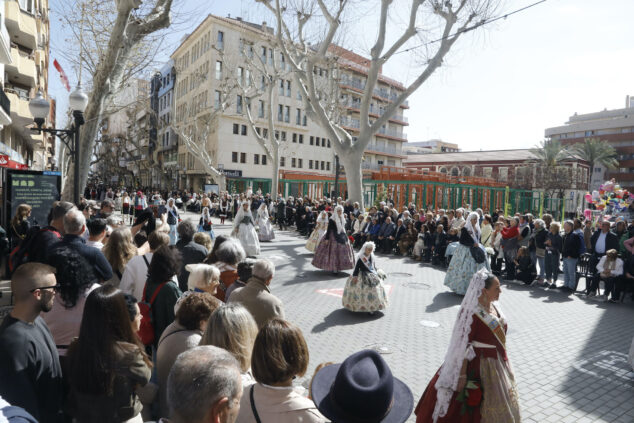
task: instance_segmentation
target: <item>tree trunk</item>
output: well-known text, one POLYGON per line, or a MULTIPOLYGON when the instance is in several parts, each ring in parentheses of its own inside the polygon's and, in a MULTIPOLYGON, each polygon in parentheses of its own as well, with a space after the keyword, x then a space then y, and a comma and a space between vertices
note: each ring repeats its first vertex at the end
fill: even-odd
POLYGON ((339 155, 339 159, 345 170, 347 188, 348 190, 347 199, 353 202, 358 202, 362 210, 364 209, 363 186, 362 180, 361 155, 358 154, 354 151, 346 151, 339 155))
POLYGON ((272 201, 276 201, 278 195, 279 175, 279 145, 276 143, 272 143, 272 160, 273 158, 272 166, 273 170, 272 177, 272 183, 270 192, 272 201))

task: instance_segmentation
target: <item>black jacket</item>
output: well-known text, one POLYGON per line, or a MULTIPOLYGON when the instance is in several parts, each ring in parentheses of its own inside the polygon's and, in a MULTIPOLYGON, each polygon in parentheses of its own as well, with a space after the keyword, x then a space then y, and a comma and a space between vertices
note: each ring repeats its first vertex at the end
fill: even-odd
POLYGON ((563 236, 563 249, 562 254, 563 258, 578 258, 581 244, 581 237, 571 231, 563 236))
POLYGON ((185 268, 187 264, 193 264, 202 263, 206 258, 208 253, 207 249, 203 246, 194 242, 193 240, 188 243, 182 242, 184 240, 180 240, 175 244, 182 257, 182 265, 181 270, 178 276, 178 282, 180 290, 184 292, 188 290, 188 281, 189 273, 185 268))
POLYGON ((469 233, 467 229, 463 227, 461 230, 459 241, 461 245, 464 245, 468 247, 475 245, 475 242, 473 238, 469 233))
MULTIPOLYGON (((606 235, 605 246, 605 251, 604 253, 611 249, 619 250, 619 241, 617 235, 610 231, 608 231, 606 235)), ((601 230, 597 230, 591 237, 591 253, 595 253, 596 246, 601 230)))
POLYGON ((85 239, 78 235, 68 234, 62 238, 62 240, 52 246, 48 257, 52 257, 58 249, 68 246, 75 250, 80 255, 86 259, 93 269, 97 278, 103 281, 106 281, 112 278, 113 274, 111 266, 101 251, 97 248, 86 245, 85 239))

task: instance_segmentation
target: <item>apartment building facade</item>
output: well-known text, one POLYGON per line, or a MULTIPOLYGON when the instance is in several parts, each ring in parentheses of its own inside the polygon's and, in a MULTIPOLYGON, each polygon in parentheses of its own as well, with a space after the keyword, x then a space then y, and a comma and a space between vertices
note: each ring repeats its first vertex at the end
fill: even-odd
MULTIPOLYGON (((240 19, 223 18, 209 15, 183 42, 171 56, 176 68, 176 82, 173 107, 174 124, 190 130, 201 130, 207 116, 215 115, 216 119, 209 124, 206 148, 215 168, 223 171, 227 179, 227 189, 232 192, 242 192, 249 188, 269 193, 271 189, 272 164, 253 133, 246 114, 247 101, 239 89, 226 98, 223 94, 229 74, 244 85, 252 80, 261 81, 262 74, 252 75, 243 54, 247 54, 257 61, 256 53, 266 66, 272 67, 273 61, 287 69, 282 52, 272 50, 267 40, 273 32, 265 24, 259 25, 245 22, 240 19)), ((277 81, 273 96, 273 118, 277 137, 281 140, 280 155, 280 172, 287 174, 310 175, 316 179, 334 175, 334 151, 326 134, 319 126, 307 119, 299 93, 291 74, 277 81)), ((204 171, 202 166, 183 142, 178 142, 178 167, 180 174, 180 187, 199 189, 206 183, 213 183, 213 178, 204 171)), ((261 95, 251 99, 251 113, 257 125, 256 131, 268 136, 268 115, 270 106, 261 95)))
MULTIPOLYGON (((160 167, 167 174, 168 186, 165 188, 174 188, 178 187, 178 137, 172 125, 174 97, 174 89, 176 78, 176 72, 173 61, 170 60, 160 71, 157 75, 159 76, 158 103, 158 136, 155 160, 159 163, 160 167)), ((162 186, 162 180, 158 183, 162 186)))
MULTIPOLYGON (((337 57, 337 62, 340 93, 340 103, 343 109, 340 123, 354 138, 359 132, 361 98, 366 87, 368 70, 368 59, 344 48, 332 45, 328 51, 337 57)), ((404 111, 410 108, 407 101, 399 107, 397 113, 390 117, 389 121, 374 135, 372 140, 366 149, 362 166, 364 173, 378 170, 384 165, 400 167, 405 156, 403 146, 407 141, 407 136, 403 129, 409 125, 408 118, 404 116, 404 111)), ((403 84, 380 73, 373 93, 369 111, 370 120, 376 119, 384 114, 389 104, 395 101, 398 96, 405 90, 403 84)))
MULTIPOLYGON (((3 89, 0 93, 0 156, 13 167, 28 168, 36 170, 52 169, 54 165, 55 149, 55 138, 49 134, 35 134, 26 126, 32 126, 33 119, 28 106, 29 100, 34 97, 39 88, 47 98, 49 57, 49 29, 48 0, 2 0, 0 4, 0 43, 0 79, 3 89)), ((55 126, 55 102, 48 98, 51 105, 50 114, 46 124, 51 126, 55 126)))
POLYGON ((545 129, 545 134, 547 138, 559 140, 565 145, 570 145, 583 142, 587 138, 599 138, 614 147, 618 155, 619 165, 617 169, 607 169, 600 164, 595 165, 590 183, 590 190, 596 190, 606 180, 614 178, 621 186, 630 191, 634 190, 634 104, 631 102, 632 98, 628 96, 626 100, 626 107, 621 109, 607 110, 592 113, 582 114, 574 113, 564 125, 545 129))

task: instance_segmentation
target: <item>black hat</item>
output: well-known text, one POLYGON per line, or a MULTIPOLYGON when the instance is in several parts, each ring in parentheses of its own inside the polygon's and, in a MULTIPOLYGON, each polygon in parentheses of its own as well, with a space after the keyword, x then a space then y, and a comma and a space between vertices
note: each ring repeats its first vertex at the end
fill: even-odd
POLYGON ((314 376, 311 384, 312 398, 319 411, 326 417, 334 422, 341 423, 363 423, 367 422, 400 423, 405 422, 411 414, 413 409, 413 395, 410 389, 401 381, 393 376, 387 364, 377 352, 372 350, 363 350, 350 356, 341 364, 330 365, 323 368, 314 376))

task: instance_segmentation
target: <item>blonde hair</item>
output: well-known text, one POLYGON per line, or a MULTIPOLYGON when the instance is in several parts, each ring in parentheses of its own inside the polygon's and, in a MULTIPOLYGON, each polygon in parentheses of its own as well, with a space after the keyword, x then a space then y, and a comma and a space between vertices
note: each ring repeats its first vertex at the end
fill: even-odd
POLYGON ((25 204, 19 204, 16 210, 16 213, 12 220, 12 224, 17 226, 18 225, 24 220, 25 220, 28 214, 32 209, 31 205, 25 204))
POLYGON ((242 373, 248 371, 251 366, 251 358, 253 347, 258 331, 257 326, 251 314, 242 305, 235 303, 229 303, 218 308, 211 314, 205 331, 199 345, 212 345, 227 350, 238 360, 242 373))
POLYGON ((559 222, 552 222, 550 225, 550 229, 556 229, 556 233, 559 233, 561 228, 559 222))
POLYGON ((211 238, 208 233, 202 232, 196 232, 193 237, 193 241, 198 244, 202 245, 208 250, 206 251, 211 251, 212 247, 212 242, 211 238))
POLYGON ((131 230, 128 228, 116 228, 111 234, 107 243, 103 249, 103 253, 113 269, 122 272, 127 264, 133 257, 137 255, 137 249, 133 241, 131 230))

